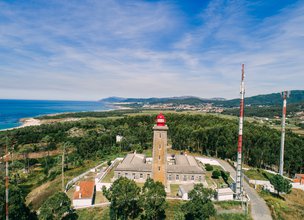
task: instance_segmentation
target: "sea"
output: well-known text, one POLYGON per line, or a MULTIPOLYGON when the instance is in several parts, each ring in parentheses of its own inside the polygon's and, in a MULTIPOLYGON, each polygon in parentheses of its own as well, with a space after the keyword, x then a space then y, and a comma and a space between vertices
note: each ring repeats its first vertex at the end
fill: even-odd
POLYGON ((20 100, 0 99, 0 130, 12 128, 17 127, 21 125, 20 119, 25 118, 34 117, 49 114, 71 112, 94 111, 110 110, 112 107, 102 102, 94 101, 61 101, 39 100, 20 100))

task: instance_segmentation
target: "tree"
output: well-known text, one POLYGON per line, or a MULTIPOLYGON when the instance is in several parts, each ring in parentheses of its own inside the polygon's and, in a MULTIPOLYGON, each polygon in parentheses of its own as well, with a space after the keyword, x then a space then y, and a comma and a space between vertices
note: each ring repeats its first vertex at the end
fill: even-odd
POLYGON ((213 166, 209 164, 205 164, 206 171, 212 171, 213 170, 213 166))
POLYGON ((215 215, 216 211, 212 202, 211 199, 215 194, 215 192, 211 189, 204 188, 203 184, 198 184, 196 185, 195 185, 193 190, 189 192, 189 198, 190 200, 182 206, 182 210, 184 211, 186 220, 207 219, 211 216, 215 215))
POLYGON ((61 192, 57 192, 52 196, 47 199, 42 205, 40 209, 39 219, 44 220, 58 220, 71 213, 71 202, 67 195, 65 193, 61 192))
MULTIPOLYGON (((21 190, 18 186, 10 184, 9 187, 9 219, 15 219, 22 220, 33 219, 33 220, 37 219, 36 215, 35 213, 31 213, 30 209, 25 205, 25 200, 21 190)), ((5 219, 5 190, 4 183, 0 181, 0 219, 5 219)))
POLYGON ((141 217, 141 219, 154 220, 158 220, 165 219, 165 208, 167 207, 166 198, 166 194, 164 186, 161 182, 154 182, 154 180, 150 178, 148 179, 147 179, 142 189, 142 194, 140 198, 140 202, 142 207, 143 207, 144 211, 141 217))
POLYGON ((103 186, 102 191, 106 198, 111 202, 110 209, 110 219, 119 219, 126 220, 130 218, 133 219, 139 216, 141 210, 139 202, 140 196, 140 189, 133 180, 131 180, 125 177, 121 177, 114 181, 112 185, 108 190, 103 186))
POLYGON ((278 195, 282 192, 284 192, 288 194, 291 192, 292 185, 291 185, 290 181, 281 176, 281 175, 278 174, 276 175, 271 178, 270 177, 270 182, 274 187, 276 191, 277 189, 277 193, 278 195))
POLYGON ((220 175, 221 177, 221 172, 218 170, 216 170, 212 172, 212 178, 217 179, 219 179, 220 175))
POLYGON ((226 172, 222 170, 219 172, 221 173, 221 177, 222 177, 226 184, 228 184, 228 181, 230 173, 228 172, 226 172))

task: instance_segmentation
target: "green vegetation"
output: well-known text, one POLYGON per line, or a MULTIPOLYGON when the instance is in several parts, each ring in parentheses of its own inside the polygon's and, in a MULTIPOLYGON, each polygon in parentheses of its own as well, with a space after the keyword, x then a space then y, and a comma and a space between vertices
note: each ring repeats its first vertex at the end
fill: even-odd
POLYGON ((189 192, 189 201, 185 203, 182 207, 183 212, 186 220, 190 220, 207 219, 211 216, 214 216, 216 213, 216 211, 213 204, 211 200, 215 193, 213 190, 205 188, 202 184, 198 184, 196 185, 195 185, 193 190, 189 192))
MULTIPOLYGON (((228 213, 230 214, 222 213, 224 214, 220 214, 215 217, 216 220, 251 220, 251 217, 247 215, 243 214, 235 213, 228 213)), ((210 219, 212 220, 212 218, 210 219)))
POLYGON ((119 177, 108 190, 103 186, 103 193, 106 197, 111 203, 110 208, 110 219, 123 219, 123 220, 136 218, 140 216, 141 219, 152 220, 158 220, 165 219, 165 210, 167 206, 166 199, 166 194, 164 186, 159 182, 154 182, 154 180, 150 179, 147 180, 141 190, 134 181, 124 177, 119 177))
POLYGON ((291 191, 292 186, 289 180, 285 179, 285 178, 278 174, 276 175, 271 178, 270 179, 270 183, 274 186, 275 190, 277 190, 278 195, 283 192, 289 194, 291 191))
POLYGON ((71 214, 71 201, 65 193, 61 192, 57 192, 46 200, 41 207, 39 217, 39 219, 44 220, 61 220, 64 215, 71 214))
MULTIPOLYGON (((17 219, 22 220, 33 219, 33 220, 37 219, 36 214, 36 213, 31 212, 29 208, 27 207, 25 203, 25 199, 21 189, 13 182, 11 182, 9 186, 9 197, 10 201, 9 206, 9 219, 17 219)), ((3 179, 0 182, 0 219, 5 219, 5 185, 3 179)))
POLYGON ((260 196, 265 200, 271 211, 273 219, 276 220, 287 220, 304 219, 304 191, 303 191, 299 189, 292 189, 292 192, 289 194, 282 194, 278 197, 277 194, 273 194, 265 191, 259 191, 260 196))
POLYGON ((150 220, 158 220, 165 219, 166 215, 165 214, 165 210, 167 206, 166 199, 166 195, 165 188, 163 184, 159 182, 154 182, 154 180, 150 179, 147 179, 142 189, 142 193, 140 197, 140 202, 142 209, 143 207, 143 212, 141 215, 141 219, 150 220))
POLYGON ((220 175, 221 177, 221 172, 218 170, 214 170, 212 173, 212 178, 217 179, 219 179, 220 175))
POLYGON ((249 179, 258 180, 268 180, 275 175, 270 173, 269 173, 261 169, 248 169, 250 170, 245 170, 244 173, 249 179))
MULTIPOLYGON (((282 114, 282 106, 280 105, 276 105, 274 106, 260 106, 262 107, 256 106, 252 106, 246 107, 245 111, 245 115, 249 117, 254 117, 252 116, 259 117, 265 117, 272 118, 275 116, 281 116, 282 114)), ((304 102, 299 103, 289 104, 288 105, 287 110, 287 114, 289 115, 293 115, 297 112, 303 111, 304 109, 304 102)), ((239 115, 239 109, 237 108, 228 108, 230 109, 226 109, 221 113, 225 114, 237 116, 239 115)))
POLYGON ((240 208, 241 206, 241 202, 239 201, 218 201, 220 202, 215 202, 215 204, 216 206, 222 208, 220 209, 228 210, 234 208, 240 208))
POLYGON ((107 190, 103 185, 103 193, 107 199, 111 202, 110 209, 110 219, 121 219, 126 220, 130 218, 133 219, 139 216, 141 209, 139 201, 140 199, 140 189, 133 180, 130 180, 124 177, 122 177, 113 182, 112 186, 107 190))
MULTIPOLYGON (((6 131, 0 133, 0 144, 4 145, 6 134, 11 141, 15 141, 15 151, 19 153, 23 146, 30 145, 36 146, 28 150, 32 152, 39 152, 51 148, 59 148, 65 142, 69 141, 72 145, 73 149, 69 156, 70 163, 74 163, 80 165, 84 159, 103 159, 105 156, 125 151, 144 150, 152 147, 152 128, 156 115, 151 114, 147 115, 140 114, 135 116, 124 116, 123 118, 109 119, 97 119, 83 120, 72 122, 49 124, 38 126, 6 131), (116 144, 115 137, 118 134, 124 137, 122 142, 116 144), (77 129, 82 130, 81 135, 72 135, 71 131, 77 129)), ((210 115, 206 115, 174 113, 165 114, 170 128, 169 133, 171 140, 173 149, 178 150, 187 150, 212 156, 223 158, 236 159, 235 148, 237 141, 237 120, 231 119, 226 119, 210 115)), ((277 130, 251 123, 245 123, 244 130, 244 162, 252 166, 259 167, 277 166, 278 162, 280 141, 280 134, 277 130)), ((304 162, 303 150, 304 142, 304 138, 297 135, 291 132, 286 132, 286 146, 285 171, 291 175, 301 171, 301 166, 304 162)))
POLYGON ((206 171, 212 171, 213 170, 213 166, 212 166, 209 164, 205 164, 205 167, 206 171))
POLYGON ((99 208, 94 208, 80 209, 76 210, 76 217, 73 219, 82 220, 110 220, 109 213, 109 208, 107 207, 97 207, 99 208))

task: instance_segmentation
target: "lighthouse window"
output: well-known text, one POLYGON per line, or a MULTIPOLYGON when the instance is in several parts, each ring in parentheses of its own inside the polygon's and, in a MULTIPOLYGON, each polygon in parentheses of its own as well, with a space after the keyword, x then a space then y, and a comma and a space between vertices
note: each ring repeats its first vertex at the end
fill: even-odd
POLYGON ((159 149, 161 149, 161 145, 159 145, 159 149))
POLYGON ((160 161, 160 156, 158 158, 160 161))
POLYGON ((161 133, 159 133, 159 138, 161 138, 161 133))
POLYGON ((160 166, 158 166, 158 170, 160 171, 160 166))

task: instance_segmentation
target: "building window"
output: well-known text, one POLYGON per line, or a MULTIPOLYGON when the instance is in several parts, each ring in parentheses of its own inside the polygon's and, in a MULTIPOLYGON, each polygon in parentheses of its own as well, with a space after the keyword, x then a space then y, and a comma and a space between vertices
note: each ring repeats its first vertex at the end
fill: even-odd
POLYGON ((194 176, 191 176, 191 180, 194 180, 194 176))
POLYGON ((141 172, 140 174, 140 178, 142 179, 143 178, 143 174, 141 172))
POLYGON ((150 174, 147 174, 147 179, 150 178, 150 174))
POLYGON ((133 175, 133 179, 135 179, 135 173, 131 174, 133 175))
POLYGON ((128 175, 128 173, 125 173, 125 177, 129 176, 128 175))
POLYGON ((179 180, 179 175, 176 175, 176 180, 179 180))
POLYGON ((119 172, 118 174, 118 178, 119 178, 121 174, 119 172))
POLYGON ((187 176, 185 174, 183 177, 183 181, 187 181, 187 176))
POLYGON ((199 181, 203 180, 202 179, 201 175, 200 177, 199 175, 199 181))

